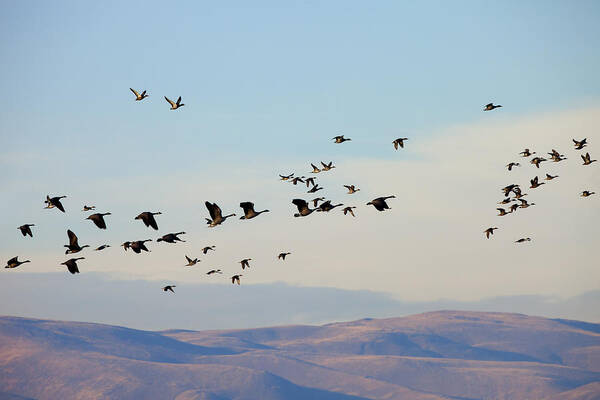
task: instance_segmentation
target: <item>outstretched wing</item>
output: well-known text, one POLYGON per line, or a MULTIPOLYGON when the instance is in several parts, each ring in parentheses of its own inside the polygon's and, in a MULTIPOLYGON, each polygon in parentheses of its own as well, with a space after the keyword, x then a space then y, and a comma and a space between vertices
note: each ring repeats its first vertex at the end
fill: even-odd
POLYGON ((246 215, 249 211, 253 211, 254 209, 254 204, 251 202, 241 202, 240 205, 246 215))
POLYGON ((138 92, 132 88, 130 88, 130 89, 136 97, 137 98, 141 97, 140 96, 138 92))
POLYGON ((183 97, 179 96, 177 101, 177 105, 179 105, 181 102, 182 98, 183 97))
POLYGON ((165 100, 173 107, 175 106, 175 103, 169 99, 165 96, 164 95, 165 100))
POLYGON ((18 256, 17 256, 15 257, 14 257, 7 261, 7 265, 9 265, 17 262, 18 256))
POLYGON ((78 246, 78 239, 76 235, 70 230, 67 230, 68 238, 69 236, 70 246, 78 246))
POLYGON ((308 204, 305 200, 301 199, 293 199, 292 202, 293 204, 297 206, 297 207, 300 212, 304 209, 306 209, 308 208, 308 204))

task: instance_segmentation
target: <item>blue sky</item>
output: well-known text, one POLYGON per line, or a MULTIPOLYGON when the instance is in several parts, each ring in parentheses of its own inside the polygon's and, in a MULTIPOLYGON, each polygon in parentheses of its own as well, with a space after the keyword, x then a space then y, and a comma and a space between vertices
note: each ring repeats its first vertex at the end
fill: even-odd
MULTIPOLYGON (((268 259, 282 248, 305 248, 292 273, 267 268, 254 274, 257 283, 281 281, 296 285, 338 287, 355 290, 378 290, 414 300, 432 300, 442 297, 470 300, 491 295, 540 294, 569 296, 598 288, 600 276, 586 268, 593 249, 586 234, 596 234, 590 223, 600 219, 596 198, 587 211, 578 209, 564 190, 551 211, 539 211, 536 222, 563 206, 573 210, 570 241, 552 260, 581 259, 581 268, 564 278, 558 260, 546 286, 537 282, 539 271, 520 279, 498 276, 496 285, 483 284, 486 274, 476 275, 477 256, 463 273, 474 276, 468 285, 445 290, 442 284, 415 290, 380 283, 387 279, 422 282, 434 279, 439 271, 427 269, 416 253, 399 259, 384 251, 391 246, 381 237, 401 243, 413 237, 416 246, 447 239, 461 222, 441 212, 451 204, 458 217, 477 216, 476 236, 492 222, 497 188, 509 183, 499 179, 504 163, 523 147, 558 138, 561 149, 569 150, 571 136, 591 137, 590 153, 598 130, 600 47, 600 5, 597 1, 421 2, 226 2, 51 2, 9 2, 0 5, 3 64, 0 106, 0 181, 5 189, 0 254, 8 259, 16 253, 39 261, 27 269, 36 272, 59 271, 66 228, 74 229, 87 244, 159 237, 132 220, 142 210, 162 210, 161 232, 188 230, 188 247, 155 249, 151 258, 125 258, 116 249, 104 257, 91 253, 89 270, 111 273, 119 279, 170 279, 160 272, 169 262, 178 266, 184 252, 197 252, 191 244, 219 242, 223 266, 255 249, 259 259, 268 259), (277 181, 277 173, 308 174, 310 162, 334 160, 338 167, 334 174, 320 177, 332 198, 346 201, 342 184, 356 183, 363 190, 356 198, 359 205, 388 192, 402 197, 387 217, 363 209, 370 221, 352 225, 343 219, 294 221, 291 198, 311 196, 277 181), (205 199, 239 213, 238 202, 248 200, 273 211, 248 225, 236 220, 208 233, 203 224, 205 199), (95 203, 101 211, 112 211, 107 232, 97 232, 79 211, 84 203, 95 203), (41 209, 46 194, 68 194, 66 216, 41 209), (35 241, 25 241, 14 229, 25 221, 38 224, 35 241), (364 274, 366 258, 346 250, 364 245, 373 255, 374 273, 364 274), (475 200, 481 191, 492 209, 491 219, 480 218, 475 200), (406 151, 394 152, 390 142, 399 135, 410 137, 406 151), (174 99, 181 95, 186 106, 171 112, 162 96, 174 99), (465 168, 457 169, 444 153, 455 147, 465 168), (150 98, 136 103, 128 87, 149 91, 150 98), (341 132, 354 140, 337 147, 329 139, 341 132), (489 114, 480 110, 490 100, 505 106, 489 114), (459 176, 461 181, 438 194, 433 189, 459 176), (305 266, 319 264, 325 271, 318 273, 305 266), (475 135, 479 148, 462 133, 475 135), (327 264, 340 263, 328 273, 327 264)), ((589 169, 583 175, 573 170, 573 191, 599 187, 598 174, 589 169)), ((458 266, 473 248, 467 243, 463 249, 431 250, 458 266)), ((529 257, 539 257, 562 241, 559 231, 529 257)), ((514 249, 498 244, 497 254, 514 249)), ((189 279, 178 272, 171 279, 189 279)))

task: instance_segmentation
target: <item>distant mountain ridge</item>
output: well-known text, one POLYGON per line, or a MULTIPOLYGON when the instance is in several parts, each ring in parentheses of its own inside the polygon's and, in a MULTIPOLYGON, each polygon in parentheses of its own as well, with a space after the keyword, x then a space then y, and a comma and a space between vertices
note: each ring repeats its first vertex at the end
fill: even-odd
POLYGON ((246 329, 209 331, 172 330, 157 332, 90 323, 38 320, 16 317, 0 317, 0 399, 51 399, 62 398, 107 399, 249 400, 254 399, 276 400, 315 399, 331 400, 386 399, 430 400, 449 399, 555 399, 584 400, 600 399, 600 324, 528 316, 519 314, 453 311, 439 311, 399 318, 369 319, 315 326, 302 325, 246 329))

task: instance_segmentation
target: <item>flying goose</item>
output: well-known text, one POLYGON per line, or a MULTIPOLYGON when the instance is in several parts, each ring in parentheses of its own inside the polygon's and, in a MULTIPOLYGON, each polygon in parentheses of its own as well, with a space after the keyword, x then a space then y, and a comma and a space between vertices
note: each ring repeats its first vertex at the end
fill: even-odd
POLYGON ((591 191, 585 190, 584 190, 581 195, 581 197, 588 197, 596 193, 591 191))
POLYGON ((31 262, 29 261, 31 260, 18 261, 18 256, 15 256, 7 261, 7 266, 6 264, 5 268, 15 268, 25 263, 31 262))
POLYGON ((355 215, 352 209, 357 208, 354 206, 350 206, 346 207, 342 210, 345 216, 346 215, 349 213, 353 216, 351 217, 355 217, 355 215))
POLYGON ((316 207, 317 207, 319 201, 323 201, 326 199, 323 197, 317 197, 317 198, 310 200, 313 202, 313 206, 316 207))
POLYGON ((237 283, 239 286, 240 284, 240 277, 244 275, 240 274, 236 274, 238 275, 235 275, 231 277, 232 283, 233 284, 235 284, 237 280, 237 283))
POLYGON ((105 244, 100 246, 93 250, 98 251, 100 251, 105 249, 112 246, 109 246, 111 245, 105 244))
POLYGON ((137 254, 140 254, 142 250, 143 251, 150 252, 146 246, 145 247, 145 242, 153 241, 151 240, 153 239, 148 239, 146 240, 142 240, 131 242, 129 247, 137 254))
POLYGON ((299 212, 294 214, 294 218, 295 217, 307 216, 312 213, 316 209, 309 209, 308 204, 305 200, 301 199, 294 199, 293 198, 292 203, 297 206, 299 212))
POLYGON ((512 171, 512 168, 516 166, 520 166, 520 164, 519 163, 511 162, 510 163, 506 165, 506 166, 508 170, 508 171, 512 171))
POLYGON ((292 178, 294 174, 295 173, 292 173, 288 175, 283 175, 279 174, 280 180, 285 181, 286 181, 292 178))
POLYGON ((520 154, 524 157, 528 157, 534 154, 536 154, 536 152, 530 152, 530 151, 527 147, 525 150, 519 153, 520 154))
POLYGON ((202 249, 203 254, 207 254, 209 250, 213 250, 214 251, 216 247, 217 246, 213 245, 211 246, 207 246, 202 249))
POLYGON ((140 101, 144 99, 145 98, 150 97, 146 94, 146 90, 144 90, 140 95, 137 91, 132 88, 129 89, 133 92, 132 93, 136 96, 136 101, 140 101))
POLYGON ((312 187, 312 188, 307 191, 307 193, 315 193, 319 190, 322 190, 323 188, 324 187, 319 187, 319 185, 317 184, 312 187))
POLYGON ((247 258, 240 261, 241 266, 243 270, 246 268, 250 268, 249 261, 253 260, 251 258, 247 258))
POLYGON ((182 242, 186 242, 178 237, 178 235, 186 234, 187 233, 183 231, 181 232, 173 233, 169 233, 164 235, 160 238, 159 238, 155 241, 159 242, 163 241, 167 243, 174 243, 178 241, 182 242))
POLYGON ((516 212, 516 211, 520 206, 517 204, 512 204, 509 208, 510 212, 513 213, 511 212, 516 212))
POLYGON ((285 261, 286 256, 291 254, 291 252, 283 252, 279 254, 277 258, 281 260, 285 261))
POLYGON ((219 269, 213 269, 209 271, 206 273, 207 275, 216 274, 214 273, 222 274, 222 271, 219 269))
POLYGON ((487 239, 489 239, 491 234, 492 236, 493 234, 495 232, 493 231, 498 229, 498 227, 489 227, 491 228, 487 228, 484 232, 486 236, 487 239))
POLYGON ((314 169, 310 172, 313 173, 317 173, 321 172, 321 169, 320 169, 312 163, 311 162, 311 167, 314 169))
POLYGON ((138 220, 142 220, 142 221, 146 227, 151 227, 155 230, 158 230, 158 226, 156 221, 154 217, 154 215, 160 215, 163 213, 159 212, 155 212, 155 213, 148 211, 141 213, 133 219, 138 220))
POLYGON ((484 111, 490 111, 495 109, 498 108, 502 107, 502 105, 494 105, 493 103, 489 103, 484 106, 484 111))
POLYGON ((530 159, 530 163, 535 165, 538 169, 539 168, 539 164, 544 161, 548 161, 544 158, 538 157, 536 157, 531 160, 530 159))
POLYGON ((226 216, 222 216, 222 211, 219 206, 215 203, 211 203, 206 200, 205 205, 209 212, 211 219, 206 218, 209 227, 214 227, 221 224, 228 218, 237 215, 234 213, 230 214, 226 216))
POLYGON ((164 97, 165 99, 171 106, 170 110, 175 110, 185 105, 186 104, 181 103, 181 97, 180 95, 176 103, 172 101, 165 96, 164 97))
POLYGON ((545 180, 551 180, 556 178, 560 176, 557 175, 555 176, 549 175, 551 174, 546 173, 546 177, 545 180))
POLYGON ((162 289, 164 292, 171 291, 173 294, 174 292, 173 288, 177 286, 175 285, 168 285, 166 287, 165 285, 162 289))
POLYGON ((28 235, 31 237, 33 237, 32 232, 30 227, 35 226, 34 224, 25 224, 17 228, 18 229, 20 230, 23 236, 27 236, 28 235))
POLYGON ((512 190, 515 195, 515 199, 520 199, 525 196, 527 196, 527 194, 521 192, 520 188, 516 188, 512 190))
POLYGON ((499 204, 508 204, 513 201, 515 201, 515 199, 512 199, 508 197, 506 197, 506 198, 502 200, 503 201, 496 203, 499 204))
POLYGON ((327 164, 321 161, 322 167, 322 171, 328 171, 334 168, 335 168, 332 161, 327 164))
POLYGON ((269 210, 267 209, 260 211, 255 211, 254 207, 254 203, 250 202, 242 202, 238 205, 244 210, 244 215, 239 218, 241 219, 245 219, 247 220, 256 217, 262 213, 269 212, 269 210))
POLYGON ((343 205, 342 203, 334 205, 332 205, 330 200, 323 202, 316 210, 316 211, 321 212, 328 212, 335 208, 343 205))
POLYGON ((84 205, 82 211, 86 212, 89 211, 95 210, 96 207, 94 206, 90 206, 84 205))
POLYGON ((538 187, 546 183, 542 182, 543 183, 538 183, 538 178, 536 175, 536 177, 530 180, 531 185, 530 188, 533 189, 538 187))
POLYGON ((197 258, 194 258, 193 260, 186 255, 185 256, 185 257, 188 263, 187 262, 186 266, 192 266, 196 264, 201 261, 197 258))
POLYGON ((508 212, 503 208, 496 208, 499 212, 498 216, 504 216, 510 213, 510 211, 508 212))
POLYGON ((576 140, 577 139, 572 139, 576 150, 580 150, 587 146, 587 138, 585 138, 580 141, 576 140))
POLYGON ((127 249, 131 248, 131 242, 129 241, 127 241, 120 245, 125 249, 123 250, 127 251, 127 249))
POLYGON ((523 199, 517 199, 522 203, 519 206, 519 208, 527 208, 531 206, 535 205, 535 203, 528 203, 527 200, 523 199))
POLYGON ((347 194, 353 194, 361 190, 356 188, 355 189, 355 185, 342 185, 349 190, 347 194))
POLYGON ((64 207, 60 201, 60 199, 68 197, 66 196, 59 196, 50 198, 48 194, 45 201, 46 205, 45 209, 57 208, 64 213, 65 211, 64 207))
POLYGON ((314 177, 310 177, 305 179, 306 187, 308 188, 311 184, 314 188, 315 184, 315 179, 314 177))
POLYGON ((526 242, 531 241, 531 238, 527 237, 528 238, 521 238, 515 241, 515 243, 522 243, 526 242))
POLYGON ((77 265, 77 261, 80 260, 84 259, 84 257, 79 257, 77 258, 72 258, 62 263, 61 264, 61 265, 65 265, 70 273, 73 274, 80 273, 80 272, 77 265))
POLYGON ((69 244, 63 246, 68 248, 65 253, 65 254, 69 254, 76 253, 80 251, 84 248, 89 246, 90 245, 86 245, 80 246, 78 243, 78 239, 76 235, 70 230, 67 230, 67 234, 69 239, 69 244))
POLYGON ((104 216, 111 215, 110 211, 109 213, 96 213, 88 216, 86 219, 91 220, 98 228, 102 229, 106 229, 106 224, 104 220, 104 216))
POLYGON ((596 160, 591 160, 591 158, 589 152, 584 156, 585 155, 581 155, 581 156, 583 160, 583 165, 590 165, 592 163, 598 161, 596 160))
POLYGON ((387 199, 396 198, 394 197, 396 196, 392 195, 391 196, 381 197, 375 199, 365 204, 369 205, 373 205, 378 211, 383 211, 386 209, 391 209, 386 202, 387 199))
POLYGON ((404 141, 409 139, 407 138, 397 138, 392 142, 394 146, 395 150, 398 150, 398 147, 404 148, 404 141))
POLYGON ((351 139, 349 138, 344 138, 344 135, 335 136, 335 137, 331 139, 334 140, 336 144, 342 143, 346 141, 351 141, 351 139))

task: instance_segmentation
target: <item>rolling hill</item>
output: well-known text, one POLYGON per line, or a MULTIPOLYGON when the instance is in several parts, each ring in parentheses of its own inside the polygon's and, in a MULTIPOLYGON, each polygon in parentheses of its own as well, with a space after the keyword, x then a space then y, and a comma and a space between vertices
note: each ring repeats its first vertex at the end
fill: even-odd
POLYGON ((439 400, 510 399, 583 400, 600 399, 600 324, 527 316, 518 314, 441 311, 399 318, 363 320, 317 326, 290 326, 235 330, 203 331, 174 330, 155 332, 98 324, 40 320, 0 316, 0 398, 15 399, 176 399, 180 400, 307 399, 339 400, 378 399, 439 400))

